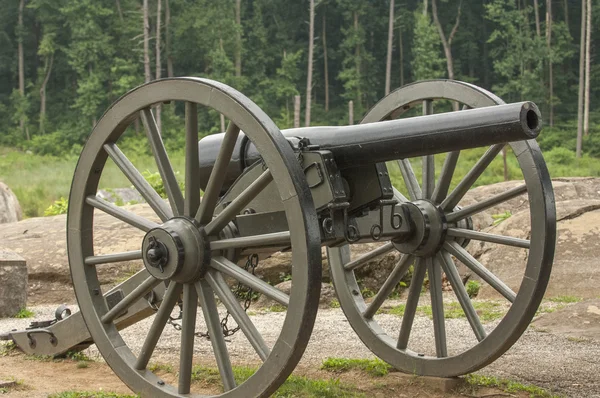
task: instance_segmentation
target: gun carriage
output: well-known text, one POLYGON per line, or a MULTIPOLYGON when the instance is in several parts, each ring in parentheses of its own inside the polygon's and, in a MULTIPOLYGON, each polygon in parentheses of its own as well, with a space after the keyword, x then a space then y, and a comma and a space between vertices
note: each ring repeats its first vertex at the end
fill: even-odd
POLYGON ((541 302, 550 274, 555 242, 555 212, 551 180, 535 138, 541 130, 541 115, 533 102, 507 104, 491 93, 470 84, 445 80, 418 82, 392 92, 373 107, 357 126, 295 128, 281 131, 259 107, 236 90, 217 82, 196 78, 162 79, 136 88, 119 99, 98 122, 82 152, 73 179, 68 216, 68 251, 73 283, 81 312, 45 328, 13 333, 9 336, 28 352, 57 353, 95 343, 112 369, 132 390, 144 396, 178 396, 190 394, 197 312, 200 307, 223 386, 223 397, 269 396, 281 385, 297 365, 309 341, 317 312, 322 273, 321 247, 325 249, 339 303, 355 332, 374 354, 402 371, 431 376, 454 376, 472 372, 492 362, 512 346, 527 327, 541 302), (459 202, 506 145, 510 146, 523 174, 523 185, 462 208, 459 202), (165 102, 182 102, 185 109, 185 190, 181 192, 150 107, 165 102), (529 205, 530 232, 528 240, 477 231, 470 217, 522 194, 529 205), (142 120, 169 200, 165 203, 120 149, 118 140, 138 116, 142 120), (148 220, 96 197, 99 182, 108 160, 116 164, 156 213, 157 220, 148 220), (145 232, 138 251, 98 255, 94 249, 94 212, 104 212, 145 232), (147 367, 175 305, 182 304, 182 323, 178 378, 171 386, 147 367), (523 277, 518 286, 509 286, 472 256, 471 240, 510 246, 525 252, 526 268, 514 270, 523 277), (216 297, 234 319, 261 363, 256 372, 240 385, 234 379, 227 343, 223 334, 216 297), (501 321, 483 326, 460 277, 455 259, 461 262, 502 297, 510 307, 501 321), (233 279, 287 308, 283 321, 266 338, 243 307, 225 279, 233 279), (291 292, 284 293, 255 276, 244 264, 249 255, 264 259, 279 251, 291 253, 291 292), (394 250, 403 254, 374 297, 367 299, 355 272, 372 260, 394 250), (442 283, 444 273, 472 329, 472 335, 459 342, 446 338, 442 283), (145 267, 128 281, 104 293, 97 272, 105 264, 141 259, 145 267), (379 310, 408 272, 412 272, 402 320, 392 327, 380 322, 379 310), (226 132, 199 139, 197 109, 204 106, 224 115, 230 121, 226 132), (413 325, 426 275, 431 299, 432 318, 426 338, 413 325), (489 147, 455 187, 451 182, 463 149, 489 147), (124 328, 156 313, 138 348, 119 333, 124 328), (382 245, 357 258, 350 257, 355 244, 380 241, 382 245), (461 111, 433 114, 433 107, 439 101, 452 101, 461 105, 461 111), (404 186, 393 186, 390 161, 397 162, 404 186), (436 173, 434 155, 446 153, 442 168, 436 173), (69 320, 77 336, 68 339, 64 326, 69 320), (411 109, 423 107, 423 116, 404 117, 411 109))

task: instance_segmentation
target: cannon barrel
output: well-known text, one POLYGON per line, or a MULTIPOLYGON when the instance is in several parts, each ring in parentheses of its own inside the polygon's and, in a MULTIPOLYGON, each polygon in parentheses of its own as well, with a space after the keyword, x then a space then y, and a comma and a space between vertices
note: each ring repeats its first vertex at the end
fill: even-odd
MULTIPOLYGON (((289 129, 281 131, 289 139, 307 138, 311 145, 317 145, 321 149, 331 151, 340 169, 394 160, 485 146, 514 141, 533 139, 537 137, 541 129, 541 115, 536 105, 530 101, 461 111, 349 126, 330 127, 326 126, 289 129)), ((225 179, 224 189, 228 188, 243 171, 247 167, 260 158, 256 148, 241 133, 225 179)), ((200 172, 199 176, 201 187, 205 187, 219 150, 224 134, 218 134, 205 137, 199 143, 200 172)))

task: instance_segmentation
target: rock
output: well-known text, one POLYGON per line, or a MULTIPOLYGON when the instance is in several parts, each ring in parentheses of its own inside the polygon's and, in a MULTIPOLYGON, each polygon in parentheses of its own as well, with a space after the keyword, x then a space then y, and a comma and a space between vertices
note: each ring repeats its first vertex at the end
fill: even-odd
MULTIPOLYGON (((597 297, 598 293, 597 281, 600 281, 600 200, 578 199, 557 202, 557 243, 551 277, 546 293, 546 297, 569 295, 586 298, 597 297)), ((527 259, 528 250, 501 245, 471 241, 470 250, 479 261, 515 291, 518 291, 527 259)), ((513 215, 496 226, 486 229, 487 232, 527 239, 529 238, 529 210, 524 210, 513 215)), ((498 294, 485 283, 480 291, 480 298, 493 297, 498 294)))
POLYGON ((97 191, 97 196, 109 202, 114 203, 118 205, 142 203, 146 203, 144 199, 139 193, 136 189, 130 188, 116 188, 112 189, 108 189, 97 191))
POLYGON ((550 333, 564 336, 573 340, 578 340, 582 339, 589 340, 600 340, 600 299, 593 299, 570 305, 551 313, 547 313, 535 320, 532 324, 536 330, 541 330, 550 333))
POLYGON ((0 318, 5 317, 11 317, 15 315, 22 309, 26 307, 27 301, 28 280, 27 267, 25 260, 17 254, 4 250, 0 250, 0 318))
POLYGON ((22 220, 22 211, 17 198, 13 191, 5 184, 0 181, 0 224, 16 222, 22 220))
MULTIPOLYGON (((67 255, 66 236, 66 215, 60 215, 51 217, 31 218, 15 223, 5 224, 0 230, 0 248, 9 249, 24 257, 27 262, 30 283, 43 289, 46 284, 57 282, 70 285, 71 281, 67 255)), ((144 232, 128 225, 102 212, 95 210, 94 244, 96 255, 136 250, 140 249, 144 232)), ((113 283, 129 275, 143 266, 141 260, 121 263, 107 264, 98 267, 100 281, 104 284, 113 283)), ((130 211, 159 223, 158 218, 147 204, 137 204, 123 207, 130 211)))
MULTIPOLYGON (((285 280, 291 273, 291 262, 292 254, 288 252, 279 252, 265 259, 261 259, 255 271, 255 275, 267 282, 273 285, 276 285, 285 280)), ((245 259, 239 262, 239 265, 243 267, 245 263, 245 259)))
MULTIPOLYGON (((323 283, 321 285, 321 293, 319 303, 319 308, 331 308, 334 299, 337 300, 334 288, 331 284, 323 283)), ((259 308, 268 308, 274 305, 278 305, 278 303, 270 299, 264 295, 261 295, 254 305, 259 308)), ((292 283, 291 279, 290 281, 285 281, 278 284, 275 287, 285 293, 290 294, 292 283)))

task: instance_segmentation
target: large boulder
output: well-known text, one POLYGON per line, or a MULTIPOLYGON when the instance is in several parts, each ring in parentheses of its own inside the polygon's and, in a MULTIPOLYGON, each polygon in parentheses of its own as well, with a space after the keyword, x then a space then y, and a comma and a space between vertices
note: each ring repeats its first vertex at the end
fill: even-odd
POLYGON ((27 299, 28 281, 27 268, 25 260, 17 254, 4 250, 0 249, 0 318, 5 317, 11 317, 15 315, 22 309, 26 307, 27 299))
MULTIPOLYGON (((32 218, 15 223, 5 224, 0 230, 0 248, 8 249, 22 256, 26 260, 32 291, 47 289, 51 283, 71 284, 66 242, 66 215, 59 215, 50 217, 32 218)), ((145 233, 100 211, 95 211, 94 244, 96 255, 107 254, 126 251, 139 250, 145 233)), ((112 284, 129 276, 143 266, 140 260, 128 262, 98 266, 100 282, 104 284, 112 284)), ((148 204, 139 204, 123 207, 128 210, 146 218, 159 222, 158 218, 148 204)))
POLYGON ((17 198, 13 191, 5 184, 2 182, 0 182, 0 224, 16 222, 22 220, 22 211, 17 198))

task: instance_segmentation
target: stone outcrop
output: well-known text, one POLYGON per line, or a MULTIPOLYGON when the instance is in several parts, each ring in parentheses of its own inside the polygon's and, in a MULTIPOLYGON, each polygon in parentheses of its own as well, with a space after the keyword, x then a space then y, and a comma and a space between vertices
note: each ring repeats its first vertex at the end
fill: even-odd
POLYGON ((17 314, 20 310, 25 308, 27 303, 28 279, 27 268, 25 260, 17 254, 4 250, 0 249, 0 318, 5 317, 11 317, 17 314))
POLYGON ((17 198, 13 191, 5 184, 2 182, 0 182, 0 224, 16 222, 22 220, 22 211, 17 198))

